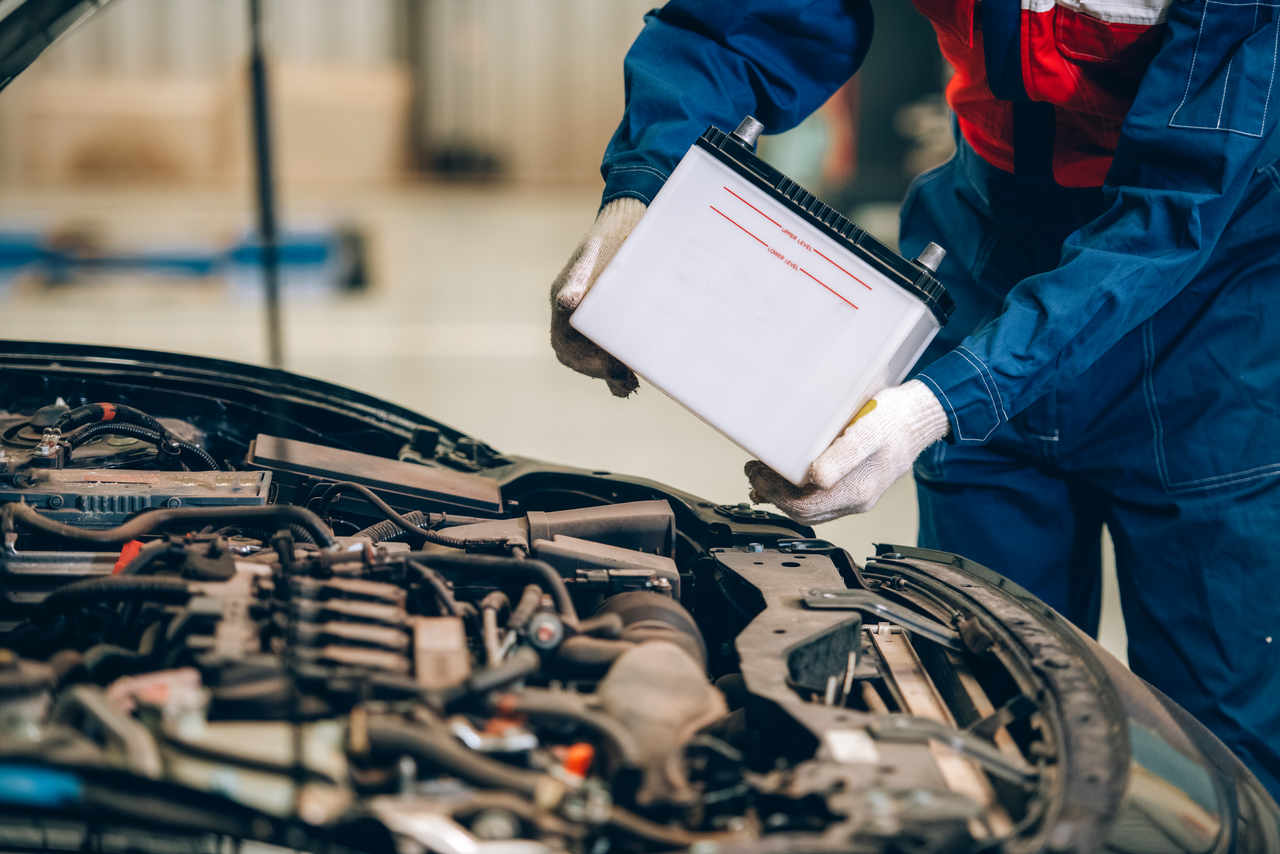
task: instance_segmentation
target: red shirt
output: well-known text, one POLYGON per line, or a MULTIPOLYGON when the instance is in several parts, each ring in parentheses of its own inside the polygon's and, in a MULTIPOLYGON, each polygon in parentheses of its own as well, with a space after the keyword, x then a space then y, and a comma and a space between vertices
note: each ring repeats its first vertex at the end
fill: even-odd
MULTIPOLYGON (((1111 163, 1121 127, 1145 71, 1159 47, 1168 0, 1022 0, 1016 34, 1022 89, 1028 99, 1054 106, 1052 176, 1060 186, 1088 187, 1101 185, 1111 163)), ((976 0, 914 0, 916 7, 932 21, 943 54, 956 71, 945 93, 965 138, 980 156, 1002 170, 1013 172, 1013 102, 996 97, 990 83, 976 0)))

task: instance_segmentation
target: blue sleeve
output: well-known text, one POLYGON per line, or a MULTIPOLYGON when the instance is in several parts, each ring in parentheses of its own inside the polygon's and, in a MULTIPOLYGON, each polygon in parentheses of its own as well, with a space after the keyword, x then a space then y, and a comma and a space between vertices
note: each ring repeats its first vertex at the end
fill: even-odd
POLYGON ((1146 73, 1123 126, 1120 143, 1104 189, 1105 212, 1066 239, 1058 268, 1023 280, 1008 293, 1002 313, 917 375, 937 392, 950 416, 953 441, 982 443, 999 425, 1060 384, 1081 373, 1178 294, 1204 267, 1257 170, 1278 159, 1276 121, 1280 98, 1272 99, 1280 32, 1277 10, 1267 4, 1177 0, 1169 8, 1165 41, 1146 73))
POLYGON ((771 134, 792 128, 820 106, 854 73, 866 54, 872 31, 870 0, 673 0, 646 16, 644 28, 626 55, 624 66, 626 108, 622 121, 607 147, 601 166, 605 184, 603 202, 628 195, 649 203, 679 159, 710 124, 731 130, 745 114, 755 115, 771 134))

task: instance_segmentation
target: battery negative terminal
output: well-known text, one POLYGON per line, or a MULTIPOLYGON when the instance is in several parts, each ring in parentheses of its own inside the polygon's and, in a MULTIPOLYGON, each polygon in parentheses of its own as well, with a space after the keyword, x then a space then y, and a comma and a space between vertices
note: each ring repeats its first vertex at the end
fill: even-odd
POLYGON ((754 149, 759 137, 764 129, 764 124, 754 117, 749 115, 742 119, 731 135, 750 148, 754 149))

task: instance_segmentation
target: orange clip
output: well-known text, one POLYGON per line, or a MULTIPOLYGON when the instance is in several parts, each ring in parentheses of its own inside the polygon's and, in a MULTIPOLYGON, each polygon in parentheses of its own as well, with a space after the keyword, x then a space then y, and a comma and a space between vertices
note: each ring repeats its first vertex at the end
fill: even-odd
POLYGON ((126 566, 134 560, 140 552, 143 546, 142 542, 138 540, 130 540, 124 544, 117 560, 114 565, 112 575, 121 573, 126 566))
POLYGON ((563 768, 567 772, 581 778, 586 778, 594 759, 594 748, 590 743, 578 742, 569 746, 564 755, 563 762, 563 768))

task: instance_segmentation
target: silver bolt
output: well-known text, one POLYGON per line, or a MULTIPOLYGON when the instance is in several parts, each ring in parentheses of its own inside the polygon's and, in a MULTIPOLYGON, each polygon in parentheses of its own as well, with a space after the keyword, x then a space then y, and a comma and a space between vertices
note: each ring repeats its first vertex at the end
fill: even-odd
POLYGON ((754 148, 760 135, 764 129, 764 125, 759 120, 749 115, 743 118, 732 134, 736 138, 749 147, 754 148))
POLYGON ((398 760, 397 765, 398 787, 401 794, 408 794, 412 792, 417 780, 417 764, 413 757, 403 754, 398 760))
POLYGON ((946 250, 936 243, 930 242, 919 254, 915 260, 917 264, 935 273, 946 255, 946 250))
POLYGON ((668 578, 660 576, 653 576, 646 581, 645 587, 652 591, 662 593, 670 593, 672 590, 672 583, 668 578))
POLYGON ((510 811, 494 808, 484 810, 472 820, 471 831, 477 838, 488 840, 496 840, 513 839, 519 834, 520 828, 519 820, 510 811))

